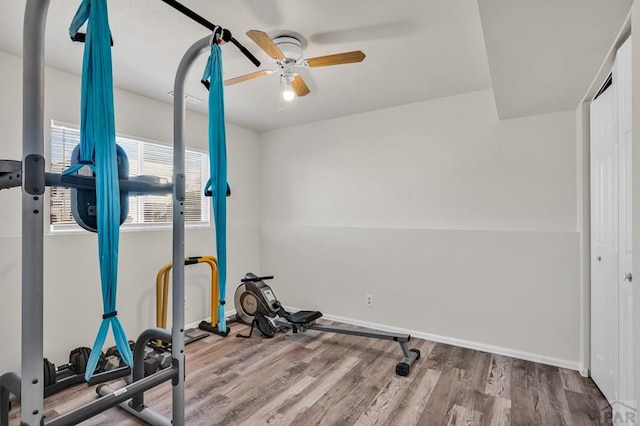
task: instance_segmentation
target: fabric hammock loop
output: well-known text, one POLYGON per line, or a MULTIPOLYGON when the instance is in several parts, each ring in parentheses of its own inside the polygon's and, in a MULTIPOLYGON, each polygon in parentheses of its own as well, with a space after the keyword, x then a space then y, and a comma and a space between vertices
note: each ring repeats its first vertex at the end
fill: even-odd
POLYGON ((117 158, 117 150, 115 140, 115 123, 111 47, 111 33, 108 19, 107 0, 82 0, 70 26, 69 32, 72 38, 87 21, 82 70, 80 161, 67 169, 63 174, 74 173, 85 167, 89 167, 96 176, 96 194, 98 242, 98 252, 104 315, 86 366, 85 378, 88 382, 95 371, 110 329, 112 330, 117 349, 126 365, 132 366, 133 358, 123 326, 118 318, 116 309, 120 214, 120 197, 117 158))
POLYGON ((218 262, 219 293, 218 312, 218 330, 222 333, 227 332, 225 310, 227 267, 226 228, 226 199, 228 187, 227 176, 226 132, 225 128, 221 49, 219 43, 212 43, 211 52, 206 64, 201 81, 209 88, 209 154, 210 178, 205 188, 205 194, 210 187, 213 208, 216 237, 216 250, 218 262))

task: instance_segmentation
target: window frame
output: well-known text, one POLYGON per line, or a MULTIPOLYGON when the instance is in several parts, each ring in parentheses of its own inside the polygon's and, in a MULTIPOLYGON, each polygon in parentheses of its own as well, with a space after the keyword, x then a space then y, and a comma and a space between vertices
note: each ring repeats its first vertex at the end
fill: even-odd
MULTIPOLYGON (((87 233, 88 232, 76 223, 65 223, 53 224, 51 221, 51 208, 52 204, 51 195, 50 189, 47 193, 47 206, 48 235, 87 233)), ((172 221, 167 222, 123 223, 120 227, 120 232, 141 232, 165 230, 172 230, 172 221)), ((185 222, 185 229, 211 228, 213 226, 211 213, 212 207, 210 198, 203 195, 201 199, 201 206, 203 213, 201 216, 202 221, 196 222, 185 222)), ((50 123, 47 147, 47 157, 46 167, 48 171, 51 171, 52 165, 52 136, 54 127, 64 127, 79 132, 81 127, 76 124, 66 122, 52 119, 50 123)), ((202 192, 204 192, 204 186, 209 178, 209 154, 207 150, 198 148, 186 147, 186 151, 203 155, 202 160, 203 165, 202 169, 202 192)), ((155 140, 116 132, 116 141, 120 138, 133 142, 150 144, 165 147, 173 150, 173 145, 155 140)))

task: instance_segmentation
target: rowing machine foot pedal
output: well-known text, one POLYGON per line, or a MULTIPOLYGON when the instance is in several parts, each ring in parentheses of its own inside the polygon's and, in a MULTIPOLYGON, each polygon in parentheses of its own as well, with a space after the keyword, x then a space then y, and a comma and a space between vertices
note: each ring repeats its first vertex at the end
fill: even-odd
POLYGON ((247 338, 251 337, 253 331, 256 327, 261 333, 263 337, 268 338, 272 338, 274 335, 276 330, 273 327, 273 326, 265 316, 259 312, 257 312, 251 324, 251 327, 249 335, 243 335, 239 334, 235 337, 247 338))
POLYGON ((266 316, 259 312, 256 312, 255 319, 257 327, 260 331, 263 337, 270 338, 274 337, 275 331, 272 325, 269 321, 266 316))
POLYGON ((249 333, 248 335, 244 335, 239 333, 235 336, 237 337, 240 338, 250 338, 252 335, 253 331, 256 326, 257 323, 255 319, 254 319, 251 324, 251 328, 249 333))

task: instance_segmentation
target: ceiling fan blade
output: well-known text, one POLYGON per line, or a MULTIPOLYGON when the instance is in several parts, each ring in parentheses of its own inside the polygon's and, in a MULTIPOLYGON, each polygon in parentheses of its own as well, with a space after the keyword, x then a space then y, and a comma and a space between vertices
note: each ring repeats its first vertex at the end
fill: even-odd
POLYGON ((277 47, 269 36, 265 33, 261 31, 257 30, 250 30, 245 34, 253 41, 263 50, 270 56, 275 59, 281 59, 285 58, 285 57, 281 50, 277 47))
POLYGON ((306 95, 310 93, 310 91, 308 87, 301 76, 297 74, 291 83, 291 86, 298 97, 306 96, 306 95))
POLYGON ((224 81, 224 86, 227 86, 242 82, 256 78, 264 75, 268 75, 272 73, 274 71, 268 70, 260 70, 262 71, 257 71, 252 73, 229 79, 224 81))
POLYGON ((353 51, 349 52, 324 56, 306 59, 306 64, 310 67, 317 67, 328 66, 352 63, 361 62, 366 58, 365 54, 361 51, 353 51))

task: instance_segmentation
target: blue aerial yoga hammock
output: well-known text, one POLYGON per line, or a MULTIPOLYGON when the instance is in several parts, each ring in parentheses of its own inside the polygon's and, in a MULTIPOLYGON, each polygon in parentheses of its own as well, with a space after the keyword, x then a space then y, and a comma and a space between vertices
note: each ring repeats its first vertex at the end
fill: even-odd
POLYGON ((225 313, 226 281, 226 205, 227 183, 227 161, 224 110, 221 48, 215 41, 211 47, 211 52, 204 71, 202 82, 209 82, 209 149, 210 177, 205 189, 212 188, 212 199, 216 236, 216 246, 219 276, 218 330, 221 334, 227 332, 225 313))
POLYGON ((75 173, 86 164, 92 169, 96 178, 98 238, 101 283, 103 299, 103 319, 88 361, 85 376, 87 380, 93 375, 111 326, 119 353, 126 364, 132 366, 133 358, 124 329, 117 316, 116 305, 120 217, 120 194, 116 154, 111 49, 111 34, 108 21, 107 0, 83 0, 70 26, 70 33, 73 37, 88 19, 83 61, 81 113, 80 162, 66 170, 65 174, 75 173))

